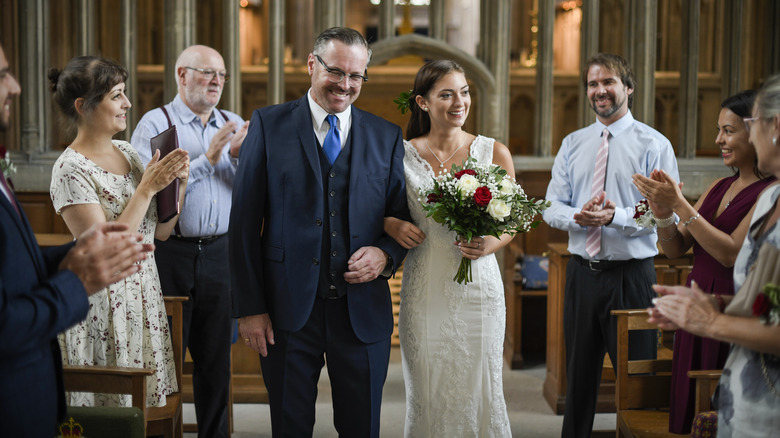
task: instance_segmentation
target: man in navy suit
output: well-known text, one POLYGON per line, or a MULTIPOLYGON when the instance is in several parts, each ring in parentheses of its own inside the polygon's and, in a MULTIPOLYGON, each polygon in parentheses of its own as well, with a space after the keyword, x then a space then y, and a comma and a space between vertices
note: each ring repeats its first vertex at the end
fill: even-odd
MULTIPOLYGON (((87 316, 88 296, 137 271, 140 266, 134 263, 145 258, 145 252, 153 250, 153 245, 140 245, 141 235, 124 232, 128 226, 112 222, 90 228, 75 242, 61 247, 40 249, 32 230, 12 190, 8 187, 5 176, 0 171, 0 394, 0 428, 4 435, 16 437, 53 437, 57 419, 64 415, 65 401, 62 380, 62 360, 56 335, 87 316)), ((11 74, 3 49, 0 44, 0 132, 8 128, 11 101, 20 93, 19 85, 11 74)))
POLYGON ((384 216, 409 217, 404 181, 402 132, 399 127, 352 106, 366 80, 371 51, 362 35, 353 29, 331 28, 319 35, 307 60, 312 88, 300 99, 254 111, 240 155, 234 191, 229 233, 234 317, 238 317, 241 338, 259 354, 270 401, 273 436, 312 436, 318 378, 326 360, 333 394, 334 423, 340 437, 378 437, 381 398, 388 367, 393 322, 391 301, 387 280, 404 257, 406 252, 382 230, 384 216))

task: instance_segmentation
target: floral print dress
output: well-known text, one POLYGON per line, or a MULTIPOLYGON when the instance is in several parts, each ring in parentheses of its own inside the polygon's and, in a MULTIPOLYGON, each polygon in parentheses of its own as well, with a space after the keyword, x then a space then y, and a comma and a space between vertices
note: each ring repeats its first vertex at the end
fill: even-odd
MULTIPOLYGON (((147 380, 147 406, 163 406, 166 402, 166 395, 178 390, 168 323, 154 254, 149 253, 144 261, 140 262, 142 270, 89 297, 89 311, 86 319, 70 328, 59 337, 64 363, 74 365, 102 365, 152 368, 156 373, 147 380)), ((129 143, 115 140, 114 144, 131 163, 131 171, 124 175, 113 174, 101 168, 81 154, 69 148, 64 151, 53 166, 50 194, 57 213, 61 214, 64 207, 79 204, 99 204, 109 222, 117 219, 129 202, 141 180, 144 168, 136 152, 129 143)), ((70 393, 70 406, 131 406, 130 395, 78 393, 70 393)), ((137 231, 143 235, 143 243, 152 243, 157 222, 156 201, 153 200, 137 231)))

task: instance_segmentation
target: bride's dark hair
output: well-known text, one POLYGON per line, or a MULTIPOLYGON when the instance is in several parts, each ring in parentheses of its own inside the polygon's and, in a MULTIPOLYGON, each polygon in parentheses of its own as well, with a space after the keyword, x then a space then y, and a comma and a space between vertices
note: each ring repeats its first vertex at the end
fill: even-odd
POLYGON ((407 141, 426 134, 430 131, 431 125, 429 114, 421 109, 415 100, 417 95, 425 97, 435 83, 448 74, 455 71, 465 74, 464 70, 457 62, 450 60, 434 60, 428 62, 422 66, 416 75, 413 89, 409 99, 409 107, 411 111, 411 116, 407 126, 406 133, 407 141))

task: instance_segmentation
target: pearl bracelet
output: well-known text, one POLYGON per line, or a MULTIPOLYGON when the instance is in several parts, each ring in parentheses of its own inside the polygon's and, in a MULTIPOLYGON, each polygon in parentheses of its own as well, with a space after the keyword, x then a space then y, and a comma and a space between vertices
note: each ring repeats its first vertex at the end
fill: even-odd
POLYGON ((692 222, 700 217, 700 215, 698 212, 696 215, 692 216, 686 221, 682 224, 686 227, 689 226, 692 222))
POLYGON ((675 222, 675 216, 676 215, 672 214, 669 217, 665 218, 655 218, 655 222, 657 227, 660 228, 665 228, 670 226, 674 224, 675 222))

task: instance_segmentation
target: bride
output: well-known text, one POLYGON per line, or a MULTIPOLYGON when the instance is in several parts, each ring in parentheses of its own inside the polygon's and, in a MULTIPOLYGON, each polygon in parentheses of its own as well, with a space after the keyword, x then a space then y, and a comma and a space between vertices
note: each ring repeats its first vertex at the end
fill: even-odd
POLYGON ((511 237, 477 237, 467 243, 426 215, 419 200, 419 189, 431 186, 435 176, 472 157, 482 164, 494 163, 514 175, 512 157, 507 147, 493 139, 468 133, 462 129, 469 112, 471 100, 464 70, 452 60, 429 61, 418 71, 409 103, 411 115, 406 134, 404 163, 408 202, 414 224, 391 217, 385 219, 385 230, 402 245, 410 250, 405 262, 400 304, 399 327, 406 394, 406 413, 405 436, 410 437, 503 437, 511 434, 502 385, 503 347, 506 315, 502 280, 494 253, 510 242, 511 237), (453 281, 462 256, 472 260, 473 282, 463 285, 453 281))

